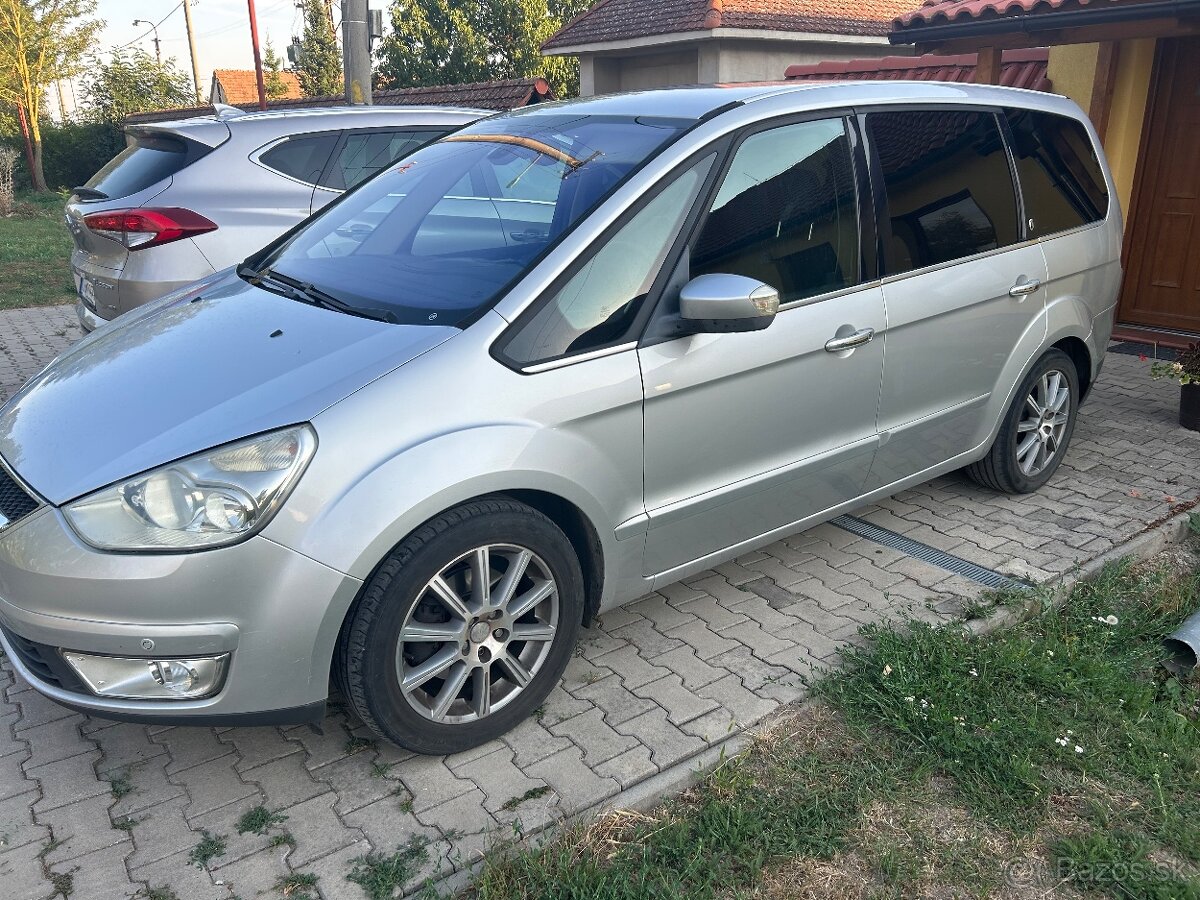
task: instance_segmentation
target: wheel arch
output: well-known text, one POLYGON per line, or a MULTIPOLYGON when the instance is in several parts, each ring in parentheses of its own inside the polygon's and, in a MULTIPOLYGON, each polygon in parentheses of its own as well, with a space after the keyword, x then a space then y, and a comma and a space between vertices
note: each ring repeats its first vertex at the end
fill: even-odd
POLYGON ((1084 340, 1075 336, 1066 336, 1055 342, 1050 348, 1061 350, 1071 358, 1076 370, 1080 387, 1081 400, 1087 396, 1092 383, 1092 361, 1091 352, 1084 340))

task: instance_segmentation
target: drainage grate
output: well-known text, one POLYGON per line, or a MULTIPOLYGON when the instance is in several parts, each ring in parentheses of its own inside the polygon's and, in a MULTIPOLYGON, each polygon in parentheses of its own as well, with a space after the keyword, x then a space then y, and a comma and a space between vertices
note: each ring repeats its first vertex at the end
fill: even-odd
POLYGON ((1016 589, 1027 590, 1031 585, 966 560, 853 516, 842 515, 832 519, 830 523, 859 536, 899 551, 918 559, 996 590, 1016 589))

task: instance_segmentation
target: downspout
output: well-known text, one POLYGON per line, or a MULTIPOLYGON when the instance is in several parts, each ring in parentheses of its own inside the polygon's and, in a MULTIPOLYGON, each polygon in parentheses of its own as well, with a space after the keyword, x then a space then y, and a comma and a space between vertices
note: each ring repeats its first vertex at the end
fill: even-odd
POLYGON ((1177 675, 1181 676, 1195 669, 1200 658, 1200 610, 1187 618, 1177 630, 1163 640, 1163 647, 1169 656, 1161 663, 1165 668, 1177 675))

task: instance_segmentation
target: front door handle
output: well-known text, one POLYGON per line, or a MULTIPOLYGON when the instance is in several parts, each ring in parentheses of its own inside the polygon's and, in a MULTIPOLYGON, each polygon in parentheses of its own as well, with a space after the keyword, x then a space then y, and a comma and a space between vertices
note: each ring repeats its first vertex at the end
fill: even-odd
POLYGON ((1032 279, 1027 281, 1020 281, 1012 286, 1008 292, 1010 297, 1018 298, 1022 298, 1037 291, 1042 285, 1041 281, 1037 279, 1032 279))
POLYGON ((824 345, 825 350, 832 353, 842 352, 866 344, 872 340, 875 332, 873 328, 864 328, 844 337, 830 339, 824 345))

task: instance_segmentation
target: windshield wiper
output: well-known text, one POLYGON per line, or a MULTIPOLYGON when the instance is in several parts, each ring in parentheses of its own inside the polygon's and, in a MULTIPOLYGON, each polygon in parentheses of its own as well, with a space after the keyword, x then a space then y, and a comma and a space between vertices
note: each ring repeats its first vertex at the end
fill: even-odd
POLYGON ((360 317, 392 324, 400 324, 400 320, 392 310, 369 307, 360 307, 346 302, 311 284, 280 273, 272 269, 257 271, 247 268, 252 274, 245 275, 259 283, 268 279, 289 289, 291 298, 316 306, 360 317))

